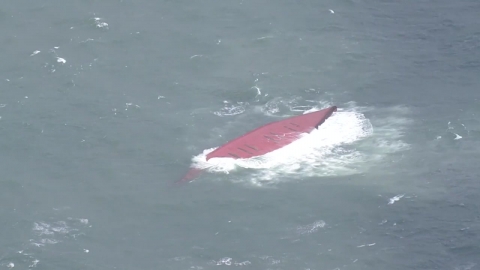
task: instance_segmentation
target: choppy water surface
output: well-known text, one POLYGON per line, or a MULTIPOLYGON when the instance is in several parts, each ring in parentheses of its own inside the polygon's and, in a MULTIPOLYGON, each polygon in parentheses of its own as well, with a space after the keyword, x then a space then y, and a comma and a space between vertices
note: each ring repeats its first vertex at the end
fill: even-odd
POLYGON ((0 172, 0 269, 420 269, 478 269, 480 265, 479 154, 480 148, 480 56, 479 5, 475 0, 447 1, 267 1, 58 1, 20 1, 0 3, 0 23, 2 27, 0 64, 0 172), (206 154, 229 140, 263 124, 336 104, 340 109, 317 130, 283 149, 249 160, 205 159, 206 154), (207 171, 193 183, 172 186, 192 165, 207 171))

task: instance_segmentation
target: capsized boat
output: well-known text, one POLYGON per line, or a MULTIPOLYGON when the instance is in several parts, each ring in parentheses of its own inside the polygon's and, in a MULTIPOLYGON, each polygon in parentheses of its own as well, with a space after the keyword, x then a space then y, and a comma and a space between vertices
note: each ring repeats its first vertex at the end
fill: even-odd
MULTIPOLYGON (((222 158, 247 159, 252 157, 264 155, 268 153, 281 148, 299 139, 301 134, 309 133, 322 124, 337 110, 336 105, 325 109, 296 116, 291 117, 264 125, 230 141, 211 152, 206 157, 207 161, 212 158, 222 158)), ((177 182, 188 182, 192 181, 201 174, 202 170, 198 168, 191 168, 185 176, 177 182)))

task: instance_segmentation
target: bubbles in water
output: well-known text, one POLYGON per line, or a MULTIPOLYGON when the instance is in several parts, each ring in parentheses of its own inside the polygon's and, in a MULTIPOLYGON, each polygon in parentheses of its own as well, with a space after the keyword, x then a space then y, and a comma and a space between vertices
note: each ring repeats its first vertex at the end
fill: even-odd
POLYGON ((221 116, 231 116, 241 114, 245 112, 246 105, 249 103, 239 102, 232 104, 230 102, 226 101, 224 103, 224 107, 221 109, 212 113, 216 114, 214 115, 221 116))

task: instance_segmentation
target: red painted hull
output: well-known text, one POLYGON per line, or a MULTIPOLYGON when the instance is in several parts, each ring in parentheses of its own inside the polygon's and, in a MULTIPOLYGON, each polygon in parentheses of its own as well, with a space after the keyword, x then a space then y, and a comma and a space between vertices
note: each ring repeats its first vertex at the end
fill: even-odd
MULTIPOLYGON (((320 125, 338 109, 335 105, 326 109, 293 117, 270 123, 247 133, 221 146, 207 155, 205 159, 225 157, 237 159, 244 159, 263 155, 283 147, 298 139, 302 133, 309 133, 320 125)), ((201 173, 200 169, 193 168, 178 182, 189 182, 195 179, 201 173)))

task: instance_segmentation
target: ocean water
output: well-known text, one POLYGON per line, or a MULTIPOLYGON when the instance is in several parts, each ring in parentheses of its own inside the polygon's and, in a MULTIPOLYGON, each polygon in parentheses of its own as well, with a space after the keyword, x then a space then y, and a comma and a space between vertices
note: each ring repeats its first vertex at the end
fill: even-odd
POLYGON ((358 0, 336 1, 247 0, 231 1, 129 1, 125 0, 37 1, 18 0, 0 3, 1 48, 0 61, 0 269, 455 269, 480 269, 480 119, 480 2, 471 0, 406 1, 358 0), (205 154, 233 138, 266 123, 333 105, 340 109, 317 130, 281 150, 251 160, 205 159, 205 154), (190 184, 172 185, 192 166, 203 167, 206 172, 190 184))

